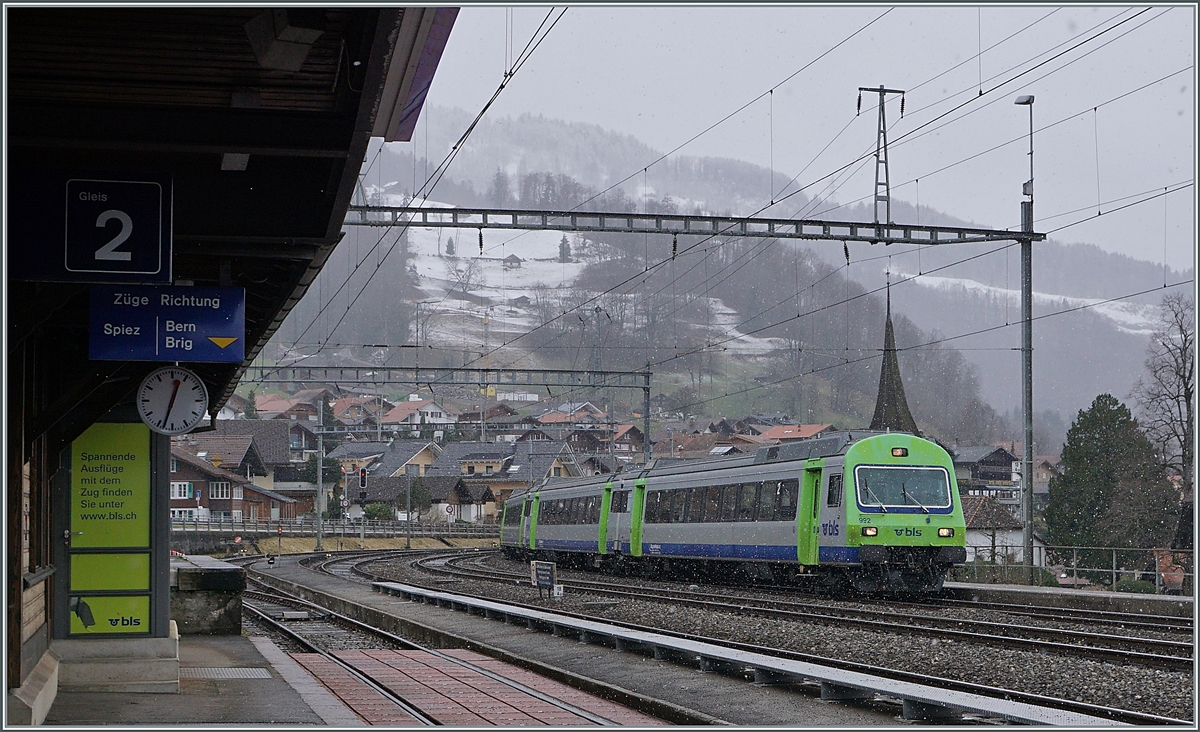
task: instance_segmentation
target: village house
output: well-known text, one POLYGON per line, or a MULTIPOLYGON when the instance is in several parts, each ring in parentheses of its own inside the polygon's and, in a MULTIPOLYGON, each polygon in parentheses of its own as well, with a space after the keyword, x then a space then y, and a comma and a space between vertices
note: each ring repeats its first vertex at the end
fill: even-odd
MULTIPOLYGON (((291 448, 293 431, 305 428, 304 423, 279 420, 251 419, 247 420, 217 420, 215 435, 250 435, 267 471, 266 476, 251 476, 256 485, 296 500, 296 515, 312 514, 316 495, 316 484, 301 479, 300 474, 307 456, 304 452, 296 453, 291 448)), ((316 449, 314 435, 313 455, 316 449)))
MULTIPOLYGON (((1007 508, 991 497, 975 495, 960 495, 966 527, 966 538, 967 561, 1001 565, 1024 564, 1024 553, 1023 524, 1015 518, 1007 508)), ((1034 565, 1045 566, 1045 543, 1035 534, 1033 538, 1034 565)))
POLYGON ((458 420, 459 411, 453 407, 433 400, 420 399, 416 394, 412 394, 407 401, 398 404, 383 415, 381 419, 383 426, 395 430, 412 432, 414 437, 419 436, 423 427, 433 426, 437 432, 455 424, 458 420))
MULTIPOLYGON (((422 512, 413 506, 413 520, 446 523, 460 521, 470 523, 489 523, 495 521, 495 498, 487 484, 470 485, 460 476, 396 476, 390 477, 370 478, 368 482, 366 504, 383 503, 392 508, 396 520, 407 520, 408 491, 419 483, 429 494, 432 506, 422 512)), ((364 513, 356 503, 347 512, 350 519, 356 519, 364 513)))
POLYGON ((368 468, 385 454, 390 446, 390 442, 367 441, 348 442, 343 443, 327 453, 326 457, 335 459, 339 462, 343 474, 349 476, 357 475, 359 468, 368 468))
POLYGON ((420 476, 427 475, 430 467, 442 452, 442 447, 436 442, 418 439, 397 439, 390 442, 383 454, 368 467, 369 477, 420 476))
POLYGON ((257 478, 262 481, 262 487, 267 487, 273 480, 261 456, 252 434, 222 434, 215 432, 189 434, 172 438, 172 447, 188 452, 219 468, 231 473, 235 473, 252 482, 257 478))
POLYGON ((170 463, 170 510, 172 519, 193 520, 289 520, 296 518, 296 500, 260 487, 241 475, 214 465, 188 450, 176 445, 172 447, 170 463))
POLYGON ((975 496, 992 498, 1015 516, 1019 511, 1021 504, 1020 486, 1014 473, 1014 464, 1018 459, 1004 447, 989 446, 956 446, 951 450, 957 483, 962 496, 975 496))
POLYGON ((331 405, 331 410, 336 420, 348 427, 373 427, 378 424, 381 415, 392 409, 395 405, 380 396, 355 396, 337 399, 331 405))
POLYGON ((564 442, 529 441, 512 443, 463 442, 446 444, 436 463, 429 469, 429 476, 461 476, 470 487, 485 483, 492 491, 496 508, 500 507, 514 489, 541 483, 544 479, 580 477, 583 473, 571 448, 564 442))

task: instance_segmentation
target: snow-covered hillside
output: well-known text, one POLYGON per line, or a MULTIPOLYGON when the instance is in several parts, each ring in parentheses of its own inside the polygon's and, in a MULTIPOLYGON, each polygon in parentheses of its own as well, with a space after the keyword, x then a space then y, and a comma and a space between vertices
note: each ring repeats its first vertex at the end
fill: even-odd
MULTIPOLYGON (((560 261, 559 254, 563 231, 517 231, 483 230, 481 255, 479 229, 412 226, 409 230, 408 248, 422 298, 422 319, 433 314, 436 326, 427 333, 432 344, 454 348, 493 347, 538 325, 537 300, 545 288, 570 290, 587 265, 595 261, 592 242, 573 233, 565 233, 572 251, 568 262, 560 261), (453 255, 448 254, 449 240, 453 240, 453 255)), ((740 315, 717 298, 709 300, 714 321, 705 330, 705 337, 720 342, 730 355, 761 356, 782 345, 778 340, 747 336, 736 331, 740 315)), ((406 205, 402 196, 383 194, 385 205, 406 205)), ((426 207, 450 208, 445 204, 427 202, 426 207)))
MULTIPOLYGON (((1034 291, 1033 296, 1035 316, 1044 308, 1058 311, 1086 308, 1110 321, 1121 331, 1136 335, 1149 335, 1154 331, 1159 306, 1121 301, 1107 301, 1100 299, 1072 297, 1034 291)), ((989 286, 969 279, 924 275, 917 277, 911 273, 900 272, 895 274, 900 280, 913 278, 913 282, 923 287, 955 294, 969 294, 1001 301, 1007 300, 1012 308, 1020 309, 1020 291, 989 286)))

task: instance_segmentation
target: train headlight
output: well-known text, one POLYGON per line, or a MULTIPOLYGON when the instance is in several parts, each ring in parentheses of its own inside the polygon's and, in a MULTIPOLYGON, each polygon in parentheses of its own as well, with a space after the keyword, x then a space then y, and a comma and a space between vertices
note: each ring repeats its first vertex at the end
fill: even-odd
POLYGON ((891 450, 891 455, 894 457, 908 457, 908 449, 904 447, 892 447, 891 450))
POLYGON ((938 529, 938 536, 944 538, 949 537, 953 537, 955 533, 954 528, 947 527, 943 527, 938 529))
POLYGON ((862 536, 876 536, 878 533, 878 528, 873 526, 863 526, 862 529, 862 536))

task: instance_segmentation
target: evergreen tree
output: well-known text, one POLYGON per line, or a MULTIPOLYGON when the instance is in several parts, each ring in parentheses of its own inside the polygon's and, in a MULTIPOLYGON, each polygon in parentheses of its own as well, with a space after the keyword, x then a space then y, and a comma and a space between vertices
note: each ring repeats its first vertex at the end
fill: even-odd
MULTIPOLYGON (((1045 517, 1052 544, 1068 546, 1115 546, 1148 548, 1161 545, 1173 531, 1177 497, 1172 502, 1170 485, 1166 480, 1155 449, 1125 405, 1108 393, 1096 397, 1089 409, 1081 410, 1068 432, 1062 455, 1063 473, 1051 479, 1045 517)), ((1094 557, 1080 555, 1082 566, 1105 566, 1109 553, 1103 552, 1094 557)))
POLYGON ((453 237, 448 237, 445 250, 448 256, 455 256, 456 251, 455 247, 455 243, 453 237))
POLYGON ((244 412, 245 419, 260 419, 256 404, 256 395, 253 390, 248 394, 247 403, 244 412))
POLYGON ((571 254, 571 248, 567 236, 564 234, 559 244, 559 259, 560 263, 564 263, 569 262, 571 254))

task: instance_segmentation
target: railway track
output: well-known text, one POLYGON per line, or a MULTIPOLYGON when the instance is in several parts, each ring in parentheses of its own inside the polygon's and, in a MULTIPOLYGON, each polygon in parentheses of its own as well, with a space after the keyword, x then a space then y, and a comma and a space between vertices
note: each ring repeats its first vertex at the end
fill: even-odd
MULTIPOLYGON (((933 676, 877 667, 862 663, 848 662, 751 644, 705 637, 607 619, 599 619, 613 627, 636 631, 653 632, 682 639, 699 641, 735 650, 768 655, 866 674, 878 677, 978 695, 1101 718, 1120 724, 1180 725, 1189 723, 1182 720, 1057 698, 959 681, 933 676)), ((591 621, 599 620, 593 615, 555 610, 555 614, 591 621)), ((532 610, 545 609, 540 605, 529 605, 504 601, 505 605, 532 610)), ((427 558, 419 563, 426 567, 432 562, 444 562, 450 559, 444 556, 427 558)), ((372 574, 359 566, 354 570, 361 580, 371 579, 372 574)), ((967 720, 982 723, 996 723, 996 718, 977 717, 967 720)), ((439 592, 452 591, 442 587, 439 592)))
POLYGON ((361 648, 392 648, 404 650, 418 650, 436 657, 441 661, 483 676, 503 686, 509 693, 534 699, 568 713, 575 720, 569 724, 588 724, 602 726, 617 726, 617 722, 513 680, 475 663, 415 643, 271 587, 269 592, 246 590, 244 594, 244 607, 261 623, 312 653, 316 653, 400 708, 422 726, 435 726, 441 723, 388 686, 333 652, 361 648))
MULTIPOLYGON (((671 603, 721 612, 835 625, 902 634, 918 634, 936 638, 1122 663, 1134 663, 1154 668, 1185 670, 1193 668, 1193 644, 1189 641, 1152 639, 1122 635, 1078 631, 907 613, 900 620, 896 611, 818 605, 796 601, 727 596, 716 597, 712 593, 656 587, 651 593, 610 582, 570 579, 561 581, 565 588, 609 597, 671 603)), ((436 554, 412 561, 414 565, 429 573, 461 579, 489 579, 506 583, 531 584, 527 574, 494 569, 482 563, 478 555, 460 556, 436 554)))

